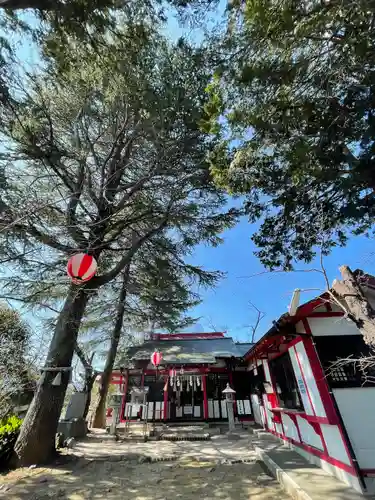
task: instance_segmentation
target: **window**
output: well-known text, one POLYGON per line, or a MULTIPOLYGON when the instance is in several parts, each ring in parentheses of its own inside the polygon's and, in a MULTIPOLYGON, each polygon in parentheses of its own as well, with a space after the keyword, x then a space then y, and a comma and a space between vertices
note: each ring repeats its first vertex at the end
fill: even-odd
POLYGON ((222 392, 226 387, 227 383, 229 383, 229 377, 227 373, 210 373, 207 377, 207 395, 208 399, 224 399, 222 392))
POLYGON ((265 380, 265 376, 263 364, 260 364, 260 365, 256 367, 256 376, 253 369, 250 373, 250 391, 252 394, 256 394, 261 400, 265 390, 264 386, 265 380))
POLYGON ((251 386, 251 376, 249 372, 243 371, 235 371, 232 373, 233 381, 233 388, 236 392, 235 396, 237 400, 244 400, 250 398, 251 386))
POLYGON ((165 382, 164 378, 159 376, 153 375, 148 375, 144 377, 144 386, 149 387, 149 391, 147 397, 147 402, 163 401, 164 397, 164 390, 165 382))
POLYGON ((362 335, 347 335, 343 336, 320 336, 314 338, 317 351, 328 381, 332 388, 358 387, 367 386, 374 386, 375 382, 375 367, 371 366, 361 367, 360 363, 356 362, 342 363, 336 363, 340 360, 351 358, 358 359, 373 355, 369 347, 364 341, 362 335))
POLYGON ((288 351, 286 353, 270 361, 270 370, 273 375, 277 390, 280 407, 290 409, 303 410, 303 407, 293 368, 288 351))

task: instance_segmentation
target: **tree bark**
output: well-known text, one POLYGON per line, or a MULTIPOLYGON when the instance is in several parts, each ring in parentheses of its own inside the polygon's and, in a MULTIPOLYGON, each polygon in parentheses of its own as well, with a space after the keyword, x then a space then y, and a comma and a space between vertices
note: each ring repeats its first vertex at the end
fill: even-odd
MULTIPOLYGON (((55 437, 59 420, 70 375, 70 371, 63 371, 61 385, 55 386, 52 383, 58 372, 54 371, 44 371, 37 387, 36 393, 27 413, 15 446, 14 460, 17 466, 48 463, 55 454, 55 437)), ((62 310, 59 315, 45 365, 45 367, 70 367, 80 324, 88 299, 85 289, 72 285, 69 292, 62 310)))
POLYGON ((352 272, 348 266, 341 266, 340 271, 343 279, 339 281, 337 280, 333 281, 332 290, 338 299, 346 304, 349 311, 349 317, 356 325, 363 336, 366 343, 373 346, 375 345, 375 312, 364 293, 362 288, 356 277, 352 272))
POLYGON ((83 392, 87 394, 87 398, 83 415, 83 418, 86 419, 90 407, 91 401, 91 394, 94 382, 99 372, 95 371, 92 366, 93 360, 95 353, 93 353, 89 361, 87 360, 85 355, 78 343, 76 343, 75 350, 76 355, 78 356, 84 368, 84 387, 83 392))
POLYGON ((126 296, 127 292, 127 287, 130 271, 130 264, 128 264, 124 271, 123 281, 118 304, 114 328, 112 333, 110 349, 108 350, 105 366, 101 378, 98 397, 98 403, 95 410, 92 427, 97 428, 104 428, 106 418, 105 413, 106 407, 106 403, 111 376, 121 334, 125 309, 126 296))

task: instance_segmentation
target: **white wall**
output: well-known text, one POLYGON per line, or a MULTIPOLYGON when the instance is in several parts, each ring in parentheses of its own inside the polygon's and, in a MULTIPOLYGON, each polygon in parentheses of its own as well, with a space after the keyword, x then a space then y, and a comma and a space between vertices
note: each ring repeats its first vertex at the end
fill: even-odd
POLYGON ((349 465, 351 465, 350 458, 346 449, 339 429, 337 425, 322 424, 320 425, 322 432, 324 438, 329 456, 349 465))
POLYGON ((343 420, 346 430, 348 434, 360 468, 367 469, 375 469, 375 387, 361 388, 332 389, 343 420))
POLYGON ((259 397, 255 394, 251 394, 251 400, 254 417, 255 422, 259 424, 260 425, 264 426, 265 422, 261 411, 261 403, 259 397))
POLYGON ((302 401, 305 412, 309 415, 314 415, 313 410, 308 395, 306 386, 304 382, 299 364, 297 360, 296 350, 295 350, 294 346, 289 349, 289 353, 294 371, 297 380, 297 384, 299 388, 302 401))
POLYGON ((338 316, 334 317, 312 317, 308 318, 308 322, 313 335, 314 336, 335 336, 350 335, 361 334, 353 322, 345 318, 338 316))
POLYGON ((324 449, 321 438, 315 431, 313 427, 309 424, 307 420, 297 415, 297 424, 298 424, 302 440, 302 442, 313 447, 318 449, 322 451, 324 449))
POLYGON ((272 382, 270 374, 269 365, 267 360, 263 360, 263 364, 265 376, 266 381, 267 381, 272 384, 272 382))
POLYGON ((300 442, 300 441, 297 428, 293 420, 286 414, 282 413, 281 416, 284 430, 285 434, 287 437, 292 439, 295 441, 300 442))
POLYGON ((298 342, 295 346, 298 358, 303 371, 303 373, 307 388, 314 411, 315 415, 321 417, 326 417, 326 413, 324 407, 316 381, 311 368, 310 362, 307 356, 305 348, 303 342, 298 342))

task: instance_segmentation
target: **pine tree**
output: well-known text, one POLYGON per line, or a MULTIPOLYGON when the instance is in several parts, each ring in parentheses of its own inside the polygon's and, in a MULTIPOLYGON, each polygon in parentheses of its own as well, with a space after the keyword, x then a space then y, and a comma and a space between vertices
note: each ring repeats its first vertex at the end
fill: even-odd
POLYGON ((198 126, 206 98, 204 91, 208 78, 204 52, 180 41, 175 47, 156 34, 152 27, 140 26, 141 34, 134 32, 134 26, 123 26, 123 36, 110 39, 94 51, 91 46, 79 45, 71 48, 71 56, 63 73, 50 63, 42 73, 17 81, 18 87, 2 108, 2 128, 9 147, 1 162, 4 175, 1 197, 3 205, 0 221, 2 254, 17 271, 15 282, 9 284, 12 289, 18 283, 30 288, 30 294, 66 287, 66 298, 57 319, 42 378, 25 420, 15 449, 19 462, 25 464, 46 462, 54 452, 55 434, 68 380, 68 370, 64 371, 60 387, 51 385, 57 371, 51 369, 70 367, 81 322, 89 300, 124 271, 144 245, 166 232, 178 235, 187 246, 202 240, 215 245, 221 240, 217 235, 237 221, 238 210, 226 210, 227 200, 223 192, 214 186, 206 159, 211 142, 198 126), (65 270, 67 259, 78 251, 89 252, 99 263, 99 274, 85 286, 68 285, 65 270))

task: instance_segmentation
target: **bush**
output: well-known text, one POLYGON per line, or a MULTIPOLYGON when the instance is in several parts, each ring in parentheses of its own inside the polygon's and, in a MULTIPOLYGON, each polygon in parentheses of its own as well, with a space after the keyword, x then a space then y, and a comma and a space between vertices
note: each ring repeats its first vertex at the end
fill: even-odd
POLYGON ((22 420, 15 416, 10 416, 0 421, 0 469, 4 469, 9 466, 10 461, 15 444, 20 431, 22 420))

